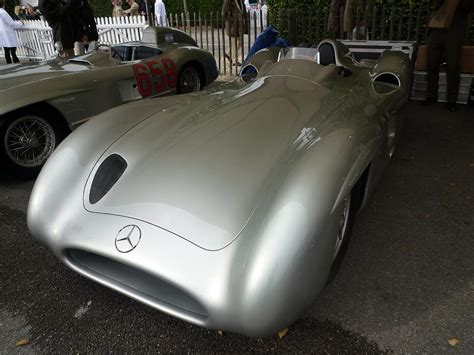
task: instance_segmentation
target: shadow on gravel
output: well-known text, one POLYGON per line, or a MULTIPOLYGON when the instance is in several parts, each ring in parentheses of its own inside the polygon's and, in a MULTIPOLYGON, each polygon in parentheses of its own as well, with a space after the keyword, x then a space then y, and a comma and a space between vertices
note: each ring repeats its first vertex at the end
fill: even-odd
MULTIPOLYGON (((0 247, 0 308, 15 317, 23 317, 31 328, 29 335, 31 342, 27 347, 44 353, 125 352, 164 352, 169 353, 198 352, 213 353, 268 352, 272 351, 298 353, 353 353, 376 354, 381 352, 375 344, 328 321, 321 322, 310 319, 302 319, 292 326, 287 336, 282 339, 277 338, 255 339, 232 334, 220 335, 216 332, 188 324, 140 304, 77 275, 58 262, 49 251, 30 236, 26 226, 25 214, 5 207, 0 207, 1 242, 0 247)), ((17 339, 11 338, 13 344, 17 339)))

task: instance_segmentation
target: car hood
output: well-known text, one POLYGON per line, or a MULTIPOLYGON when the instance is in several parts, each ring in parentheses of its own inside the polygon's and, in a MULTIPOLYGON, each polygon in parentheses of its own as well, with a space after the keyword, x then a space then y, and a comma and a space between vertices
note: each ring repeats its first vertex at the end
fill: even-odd
POLYGON ((181 104, 156 113, 132 129, 112 144, 97 163, 88 180, 84 196, 84 204, 88 211, 127 216, 147 222, 169 231, 205 249, 216 250, 224 247, 234 240, 244 228, 261 200, 265 188, 275 177, 272 172, 289 150, 296 149, 298 140, 307 126, 316 127, 328 116, 324 109, 330 90, 312 82, 290 76, 274 76, 260 79, 238 89, 227 89, 206 95, 198 94, 190 95, 181 104), (127 168, 107 194, 94 204, 90 204, 89 195, 93 178, 103 160, 113 154, 119 154, 127 163, 127 168))
POLYGON ((117 62, 110 58, 106 53, 95 52, 90 54, 74 57, 67 61, 55 59, 39 63, 29 63, 7 66, 0 70, 0 92, 13 88, 23 86, 27 84, 40 82, 42 81, 86 71, 94 68, 98 68, 117 64, 117 62))

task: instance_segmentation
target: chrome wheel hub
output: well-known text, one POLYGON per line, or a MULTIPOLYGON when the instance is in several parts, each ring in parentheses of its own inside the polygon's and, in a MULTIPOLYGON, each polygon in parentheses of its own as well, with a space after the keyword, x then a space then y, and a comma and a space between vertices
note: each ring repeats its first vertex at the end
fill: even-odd
POLYGON ((33 116, 24 116, 13 121, 6 131, 4 139, 4 145, 7 156, 16 164, 23 167, 31 168, 43 165, 56 146, 56 140, 54 130, 50 124, 41 117, 33 116))
POLYGON ((182 94, 183 93, 187 93, 196 91, 200 90, 200 78, 198 72, 193 68, 189 67, 185 69, 181 75, 180 85, 182 94))

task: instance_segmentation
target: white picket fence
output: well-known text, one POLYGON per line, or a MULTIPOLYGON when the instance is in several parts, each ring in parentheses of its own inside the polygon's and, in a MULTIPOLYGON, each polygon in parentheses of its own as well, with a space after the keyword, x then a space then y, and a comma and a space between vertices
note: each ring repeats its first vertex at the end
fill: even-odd
MULTIPOLYGON (((37 60, 49 59, 55 57, 56 53, 54 48, 53 33, 47 22, 42 20, 37 20, 33 21, 24 21, 24 26, 16 30, 17 40, 18 38, 17 56, 22 59, 37 60)), ((142 35, 143 29, 147 26, 147 22, 143 16, 133 16, 129 17, 114 17, 96 18, 96 20, 100 43, 108 44, 112 45, 129 41, 139 41, 142 35)), ((3 48, 0 47, 0 55, 3 55, 3 48)))

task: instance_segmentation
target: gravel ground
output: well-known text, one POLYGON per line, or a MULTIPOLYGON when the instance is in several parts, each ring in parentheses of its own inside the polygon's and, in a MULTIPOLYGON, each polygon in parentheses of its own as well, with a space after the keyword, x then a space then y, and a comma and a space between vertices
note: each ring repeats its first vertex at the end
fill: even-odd
POLYGON ((373 197, 366 208, 358 214, 351 243, 339 273, 331 284, 325 288, 314 304, 283 338, 254 339, 232 334, 222 334, 193 326, 163 314, 76 275, 57 261, 47 249, 32 239, 26 228, 25 215, 28 197, 33 183, 17 181, 5 176, 0 177, 0 333, 0 353, 173 352, 239 353, 244 352, 339 353, 443 353, 474 354, 474 204, 474 108, 463 106, 457 114, 448 114, 442 105, 423 108, 417 103, 410 103, 406 125, 400 144, 373 197), (27 337, 29 344, 18 348, 14 342, 27 337), (447 343, 454 338, 460 342, 453 347, 447 343))

